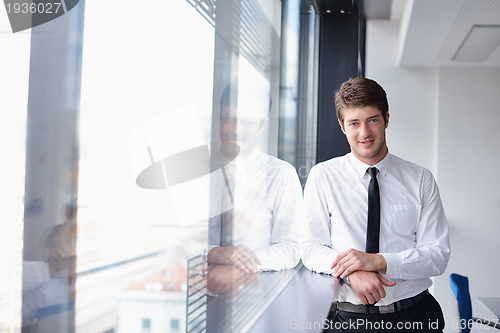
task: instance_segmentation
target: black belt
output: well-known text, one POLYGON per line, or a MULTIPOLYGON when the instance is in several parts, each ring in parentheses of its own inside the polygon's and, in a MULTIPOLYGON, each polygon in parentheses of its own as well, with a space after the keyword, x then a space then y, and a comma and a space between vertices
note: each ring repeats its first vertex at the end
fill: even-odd
POLYGON ((369 304, 365 305, 355 305, 348 302, 337 302, 337 309, 341 311, 356 313, 373 314, 384 314, 397 312, 412 306, 424 298, 428 294, 428 290, 426 290, 421 293, 413 297, 401 300, 393 303, 389 305, 381 306, 377 306, 369 304))

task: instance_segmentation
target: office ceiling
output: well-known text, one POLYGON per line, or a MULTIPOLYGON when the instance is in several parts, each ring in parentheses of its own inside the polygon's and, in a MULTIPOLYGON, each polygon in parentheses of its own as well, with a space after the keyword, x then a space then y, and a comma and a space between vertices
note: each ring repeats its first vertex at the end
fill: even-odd
POLYGON ((392 0, 392 9, 396 8, 394 4, 405 2, 401 17, 400 54, 400 66, 421 66, 425 67, 448 66, 500 66, 500 48, 495 41, 500 35, 500 0, 392 0), (463 61, 464 56, 457 56, 459 50, 470 44, 469 52, 481 51, 487 57, 483 60, 473 60, 463 61), (472 40, 478 30, 486 30, 487 33, 472 40), (476 25, 475 32, 471 31, 476 25))
MULTIPOLYGON (((401 22, 400 39, 400 51, 399 58, 401 66, 408 67, 468 66, 500 66, 500 0, 363 0, 364 17, 368 20, 395 20, 401 22)), ((316 0, 321 12, 332 11, 357 11, 357 7, 360 0, 316 0)))

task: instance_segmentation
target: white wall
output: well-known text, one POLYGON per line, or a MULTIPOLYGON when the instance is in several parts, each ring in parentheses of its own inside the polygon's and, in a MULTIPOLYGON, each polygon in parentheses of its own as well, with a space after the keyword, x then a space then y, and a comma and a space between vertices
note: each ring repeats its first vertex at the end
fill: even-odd
POLYGON ((497 169, 500 164, 500 146, 498 142, 500 135, 500 68, 475 68, 443 68, 439 70, 439 106, 438 161, 439 183, 443 202, 449 222, 452 247, 452 254, 446 274, 436 281, 436 291, 444 289, 449 290, 448 279, 449 274, 455 272, 469 277, 470 291, 473 298, 474 314, 479 316, 482 309, 479 303, 475 303, 474 296, 500 296, 498 255, 500 254, 500 180, 497 169))
POLYGON ((500 287, 497 281, 500 274, 500 266, 496 263, 500 248, 500 180, 495 169, 500 163, 500 86, 500 68, 399 68, 397 62, 399 39, 399 22, 389 21, 369 21, 367 25, 367 43, 366 76, 379 82, 388 94, 391 116, 388 131, 388 145, 391 152, 431 170, 437 179, 444 207, 449 221, 452 255, 446 272, 440 277, 435 278, 433 292, 443 309, 448 325, 446 332, 456 332, 452 328, 452 321, 455 317, 453 295, 449 286, 449 275, 455 272, 469 277, 474 313, 478 316, 487 316, 488 312, 475 300, 477 296, 500 296, 500 287))
POLYGON ((427 168, 434 174, 436 173, 435 157, 436 141, 437 79, 437 71, 433 69, 403 69, 398 67, 399 21, 374 20, 367 22, 366 62, 366 77, 376 80, 386 91, 388 96, 390 117, 387 132, 387 142, 390 152, 427 168))

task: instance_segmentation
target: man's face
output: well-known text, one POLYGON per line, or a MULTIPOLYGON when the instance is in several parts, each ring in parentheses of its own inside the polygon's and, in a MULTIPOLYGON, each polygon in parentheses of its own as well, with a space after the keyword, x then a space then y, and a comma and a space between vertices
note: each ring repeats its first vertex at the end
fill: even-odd
POLYGON ((221 138, 222 142, 226 142, 233 143, 238 145, 243 156, 246 156, 254 150, 257 139, 267 123, 267 119, 263 121, 257 118, 254 119, 238 117, 235 108, 224 108, 221 117, 221 138))
POLYGON ((387 119, 385 123, 381 111, 374 107, 369 106, 361 108, 347 108, 342 111, 344 118, 343 124, 339 122, 351 148, 352 153, 360 160, 365 163, 370 165, 374 165, 381 161, 385 156, 387 152, 387 148, 385 140, 385 130, 388 126, 389 115, 387 112, 387 119))

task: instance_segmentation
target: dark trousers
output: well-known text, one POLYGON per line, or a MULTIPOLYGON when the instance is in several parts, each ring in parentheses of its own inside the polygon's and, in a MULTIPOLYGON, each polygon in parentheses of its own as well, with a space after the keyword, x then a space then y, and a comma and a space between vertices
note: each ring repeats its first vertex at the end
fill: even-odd
POLYGON ((445 326, 444 317, 440 305, 429 292, 425 298, 416 304, 410 307, 394 313, 386 314, 371 314, 353 313, 337 310, 331 311, 328 317, 328 328, 324 327, 324 333, 374 332, 442 332, 445 326))

